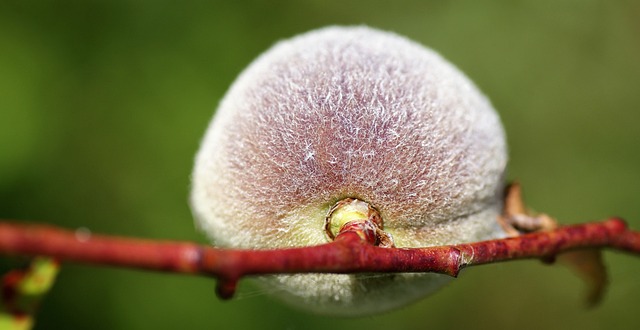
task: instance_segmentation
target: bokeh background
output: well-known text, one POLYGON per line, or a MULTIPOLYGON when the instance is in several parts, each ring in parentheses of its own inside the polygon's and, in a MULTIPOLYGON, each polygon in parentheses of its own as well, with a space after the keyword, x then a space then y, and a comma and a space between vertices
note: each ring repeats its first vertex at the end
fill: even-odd
MULTIPOLYGON (((126 1, 33 1, 1 0, 0 5, 0 217, 45 222, 73 228, 86 227, 95 232, 205 242, 204 236, 196 231, 187 203, 190 169, 200 139, 218 103, 233 79, 249 62, 277 40, 329 24, 365 24, 400 33, 434 48, 466 72, 492 100, 505 124, 510 146, 510 178, 522 181, 529 205, 572 224, 619 214, 640 230, 640 4, 631 0, 485 1, 238 1, 234 2, 126 1)), ((535 260, 468 268, 452 284, 435 295, 400 310, 367 318, 341 319, 317 316, 291 309, 267 295, 268 291, 243 282, 238 298, 224 303, 214 296, 214 282, 210 279, 70 264, 65 265, 53 290, 47 297, 38 316, 40 329, 161 329, 190 328, 359 329, 469 328, 566 329, 637 329, 640 325, 640 258, 608 251, 604 254, 610 273, 610 288, 600 307, 585 309, 583 283, 563 267, 548 267, 535 260)), ((2 270, 18 262, 15 258, 1 257, 2 270)))

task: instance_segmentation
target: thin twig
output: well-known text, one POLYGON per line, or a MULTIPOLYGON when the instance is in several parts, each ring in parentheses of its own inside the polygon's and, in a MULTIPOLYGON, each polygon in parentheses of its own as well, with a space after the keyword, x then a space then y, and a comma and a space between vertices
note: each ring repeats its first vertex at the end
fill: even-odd
POLYGON ((237 282, 242 276, 252 275, 294 273, 350 273, 373 272, 434 272, 456 276, 462 268, 474 265, 529 258, 551 259, 561 252, 583 248, 611 248, 640 254, 640 232, 630 231, 622 219, 612 218, 605 221, 560 227, 552 231, 532 233, 510 238, 449 246, 421 248, 387 248, 375 246, 366 228, 349 228, 340 232, 333 242, 318 246, 269 250, 244 250, 222 249, 185 242, 170 242, 108 236, 79 234, 75 232, 50 226, 0 221, 0 254, 33 256, 42 255, 66 261, 192 274, 201 274, 218 278, 218 295, 223 298, 230 298, 234 293, 237 282))

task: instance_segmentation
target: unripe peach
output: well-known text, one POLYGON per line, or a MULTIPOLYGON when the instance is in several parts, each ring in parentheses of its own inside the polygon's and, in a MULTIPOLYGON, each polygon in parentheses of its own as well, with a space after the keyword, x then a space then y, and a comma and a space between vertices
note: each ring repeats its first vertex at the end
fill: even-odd
MULTIPOLYGON (((334 204, 346 198, 358 198, 378 210, 384 222, 384 231, 391 235, 397 247, 419 247, 476 241, 506 236, 498 224, 507 156, 503 128, 490 103, 464 74, 433 51, 397 35, 364 27, 327 27, 280 42, 258 58, 239 76, 222 101, 206 133, 196 159, 192 185, 191 204, 200 226, 219 246, 238 248, 274 248, 316 245, 330 241, 324 230, 325 217, 334 204)), ((341 273, 266 276, 260 280, 290 303, 321 313, 353 315, 373 313, 397 307, 431 293, 448 280, 446 276, 433 274, 345 275, 341 273)))

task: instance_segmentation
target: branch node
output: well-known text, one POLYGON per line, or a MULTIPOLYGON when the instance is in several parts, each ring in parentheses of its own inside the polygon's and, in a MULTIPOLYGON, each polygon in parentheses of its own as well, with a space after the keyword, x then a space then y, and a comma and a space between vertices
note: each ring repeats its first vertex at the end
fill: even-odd
POLYGON ((220 277, 219 276, 216 288, 216 293, 219 298, 225 300, 231 299, 234 295, 236 291, 237 287, 238 279, 236 278, 232 279, 220 277))
POLYGON ((450 260, 455 260, 455 262, 451 263, 449 267, 447 267, 445 271, 447 275, 457 278, 461 270, 469 264, 472 259, 465 258, 464 253, 462 250, 456 247, 451 247, 449 255, 450 260))

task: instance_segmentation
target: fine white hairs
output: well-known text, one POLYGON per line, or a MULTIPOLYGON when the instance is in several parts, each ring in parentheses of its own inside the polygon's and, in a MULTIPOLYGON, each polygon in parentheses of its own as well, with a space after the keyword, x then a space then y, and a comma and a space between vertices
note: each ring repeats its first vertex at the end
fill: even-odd
MULTIPOLYGON (((357 198, 367 202, 378 210, 384 221, 384 230, 391 234, 397 247, 417 247, 459 243, 505 237, 498 223, 507 157, 504 133, 498 116, 487 99, 463 73, 432 50, 395 34, 366 27, 326 27, 280 42, 256 59, 235 81, 221 103, 206 133, 196 159, 192 180, 191 206, 200 226, 218 246, 238 248, 275 248, 323 244, 329 241, 323 228, 326 212, 338 201, 345 198, 357 198)), ((445 276, 433 274, 403 274, 372 276, 340 274, 271 275, 260 279, 263 285, 274 287, 286 301, 319 313, 346 315, 370 314, 398 307, 432 292, 448 280, 445 276)))

